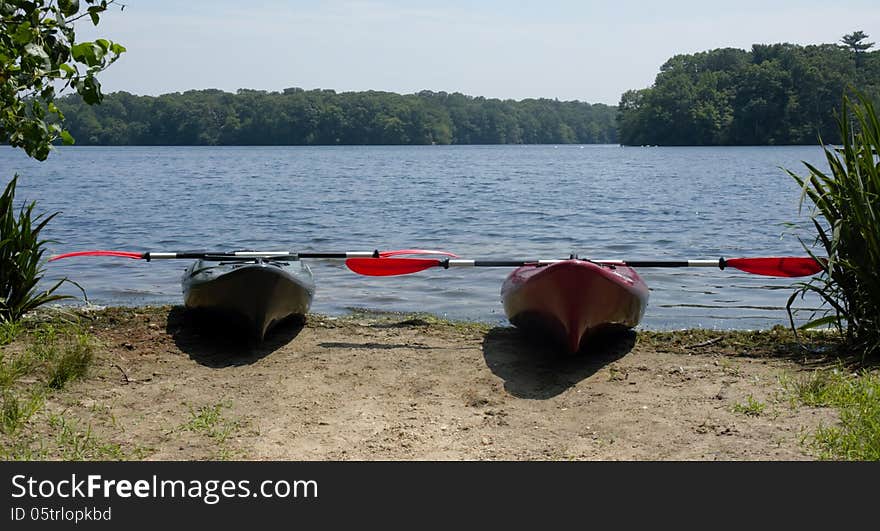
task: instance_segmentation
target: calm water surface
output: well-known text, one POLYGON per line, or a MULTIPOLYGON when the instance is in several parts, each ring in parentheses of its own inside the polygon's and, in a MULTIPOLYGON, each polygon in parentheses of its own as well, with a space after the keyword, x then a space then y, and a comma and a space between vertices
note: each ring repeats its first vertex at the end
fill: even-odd
MULTIPOLYGON (((802 160, 824 167, 822 150, 817 147, 693 148, 642 148, 565 146, 283 147, 65 147, 54 153, 41 164, 8 147, 0 148, 0 173, 4 182, 14 173, 22 174, 17 199, 38 200, 40 209, 63 212, 47 228, 52 253, 96 248, 146 251, 261 249, 265 250, 340 251, 422 247, 447 249, 467 258, 548 259, 577 255, 605 259, 709 259, 721 256, 804 255, 796 234, 809 238, 805 217, 798 214, 799 189, 781 167, 803 173, 802 160)), ((318 286, 313 311, 338 315, 357 308, 397 311, 428 311, 447 318, 505 322, 498 291, 508 269, 430 270, 413 275, 379 278, 362 277, 347 270, 340 261, 310 261, 318 286)), ((792 281, 751 275, 742 272, 692 269, 645 269, 640 272, 652 292, 643 328, 764 328, 788 322, 784 307, 792 281)), ((79 258, 48 264, 48 277, 67 276, 84 286, 93 305, 180 304, 180 275, 187 264, 180 261, 145 262, 111 258, 79 258)))

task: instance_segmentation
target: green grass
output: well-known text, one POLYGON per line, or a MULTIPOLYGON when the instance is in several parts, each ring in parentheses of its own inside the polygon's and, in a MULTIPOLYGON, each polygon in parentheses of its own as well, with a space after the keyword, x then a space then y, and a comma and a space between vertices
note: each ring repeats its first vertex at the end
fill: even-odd
POLYGON ((56 458, 66 461, 101 460, 124 460, 126 456, 119 444, 102 441, 93 434, 91 424, 83 427, 79 420, 69 420, 60 415, 51 415, 47 421, 56 434, 53 442, 53 454, 56 458))
MULTIPOLYGON (((806 199, 813 205, 811 216, 816 232, 816 243, 826 255, 817 257, 826 261, 826 267, 822 274, 799 284, 787 303, 792 326, 794 322, 793 302, 799 297, 814 293, 822 300, 824 311, 816 316, 804 327, 832 325, 845 334, 846 341, 852 349, 867 356, 880 355, 880 274, 880 192, 880 165, 876 162, 880 149, 880 123, 870 99, 858 93, 855 102, 845 96, 838 123, 844 143, 841 148, 824 148, 830 173, 804 162, 809 174, 802 177, 787 171, 803 189, 801 207, 806 199)), ((806 251, 814 257, 812 246, 804 245, 806 251)))
POLYGON ((87 335, 77 334, 55 359, 49 368, 49 377, 47 385, 53 389, 62 389, 68 382, 82 378, 86 375, 93 356, 92 346, 87 335))
POLYGON ((732 408, 733 412, 756 417, 761 415, 764 411, 767 405, 757 400, 752 396, 750 394, 747 398, 745 403, 735 403, 732 408))
POLYGON ((45 394, 39 389, 32 389, 24 396, 20 396, 11 390, 5 389, 2 392, 2 403, 0 411, 0 432, 13 437, 20 432, 33 416, 36 413, 42 408, 45 398, 45 394))
POLYGON ((15 334, 19 344, 0 353, 0 456, 7 460, 46 459, 78 460, 85 459, 119 459, 125 456, 119 445, 100 441, 92 432, 91 425, 82 426, 81 421, 54 414, 46 414, 43 409, 48 399, 71 382, 85 377, 93 358, 94 342, 79 326, 68 324, 57 325, 41 324, 29 330, 15 324, 15 334))
POLYGON ((74 325, 69 325, 60 329, 50 325, 43 325, 27 333, 27 346, 23 351, 12 354, 0 352, 0 390, 6 392, 15 387, 16 382, 24 376, 42 377, 44 380, 41 385, 54 390, 62 389, 68 382, 85 377, 93 357, 93 345, 90 336, 74 325))
POLYGON ((22 329, 22 325, 16 321, 0 321, 0 347, 9 344, 18 336, 22 329))
POLYGON ((4 391, 10 388, 18 379, 27 374, 31 373, 36 363, 31 353, 29 352, 13 356, 8 356, 0 351, 0 390, 4 391))
POLYGON ((223 409, 230 406, 218 403, 219 404, 203 406, 196 410, 190 407, 190 420, 182 425, 180 429, 202 434, 212 439, 216 444, 217 451, 215 458, 219 460, 227 460, 232 458, 234 453, 227 443, 231 435, 235 433, 241 425, 240 421, 226 418, 223 414, 223 409))
POLYGON ((867 371, 851 372, 842 367, 832 369, 818 370, 806 376, 784 379, 782 383, 793 403, 817 407, 832 407, 838 411, 839 425, 819 427, 809 440, 809 444, 817 453, 820 459, 839 460, 880 460, 880 373, 867 371))

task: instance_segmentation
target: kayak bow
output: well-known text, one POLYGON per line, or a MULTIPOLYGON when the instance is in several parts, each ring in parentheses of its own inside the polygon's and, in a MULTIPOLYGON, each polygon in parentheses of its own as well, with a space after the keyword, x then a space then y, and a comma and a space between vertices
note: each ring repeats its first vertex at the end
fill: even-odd
POLYGON ((575 259, 561 261, 548 265, 525 265, 511 272, 502 285, 501 296, 505 312, 510 322, 528 333, 547 338, 572 353, 577 352, 591 336, 603 330, 634 328, 642 320, 649 296, 649 289, 632 267, 618 265, 611 266, 575 259))
POLYGON ((208 262, 198 259, 187 269, 181 280, 185 306, 190 309, 205 310, 241 322, 255 339, 262 341, 269 330, 277 323, 288 318, 304 318, 310 307, 315 291, 315 286, 311 269, 301 261, 284 261, 257 259, 249 262, 208 262))

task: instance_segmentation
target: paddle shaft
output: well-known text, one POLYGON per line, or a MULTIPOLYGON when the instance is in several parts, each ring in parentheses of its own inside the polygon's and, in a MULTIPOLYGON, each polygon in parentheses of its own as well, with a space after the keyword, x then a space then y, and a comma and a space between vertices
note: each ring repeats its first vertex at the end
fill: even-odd
MULTIPOLYGON (((727 266, 724 257, 717 260, 656 261, 631 261, 609 260, 588 260, 596 263, 608 265, 617 265, 633 267, 671 267, 716 267, 723 269, 727 266)), ((528 265, 548 265, 564 261, 560 259, 552 260, 512 261, 482 260, 465 260, 443 259, 438 261, 437 266, 445 268, 460 267, 518 267, 528 265)))
POLYGON ((419 249, 398 249, 400 250, 380 251, 316 252, 266 251, 234 251, 230 252, 216 251, 148 252, 134 252, 114 250, 95 250, 71 252, 53 256, 49 258, 50 262, 58 259, 87 256, 107 256, 146 260, 146 261, 166 259, 198 259, 214 261, 248 261, 256 259, 290 260, 294 261, 303 258, 327 259, 370 258, 385 258, 402 255, 443 255, 449 257, 457 258, 456 254, 443 251, 419 249))
POLYGON ((248 251, 226 252, 210 252, 188 251, 186 252, 150 252, 142 253, 142 258, 148 261, 152 260, 167 259, 242 260, 251 260, 257 258, 265 258, 281 260, 297 260, 302 258, 325 259, 333 259, 379 257, 379 251, 363 251, 319 253, 298 253, 286 251, 270 251, 266 252, 248 251))

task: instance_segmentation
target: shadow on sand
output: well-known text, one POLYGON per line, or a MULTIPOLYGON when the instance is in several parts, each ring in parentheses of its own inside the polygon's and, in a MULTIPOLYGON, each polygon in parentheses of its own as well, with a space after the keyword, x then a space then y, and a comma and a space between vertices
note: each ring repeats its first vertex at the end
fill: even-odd
POLYGON ((610 331, 593 337, 588 346, 576 354, 570 355, 561 352, 551 344, 532 338, 518 329, 511 327, 497 327, 490 330, 483 342, 483 353, 487 366, 494 374, 503 379, 505 389, 515 397, 533 399, 547 399, 558 395, 609 364, 621 358, 633 349, 637 334, 631 330, 610 331))
POLYGON ((259 360, 284 346, 294 339, 304 327, 304 319, 293 318, 280 322, 270 329, 263 341, 259 343, 236 323, 206 311, 189 310, 182 306, 174 306, 167 316, 166 331, 173 339, 178 348, 196 362, 209 367, 218 368, 251 364, 259 360))

